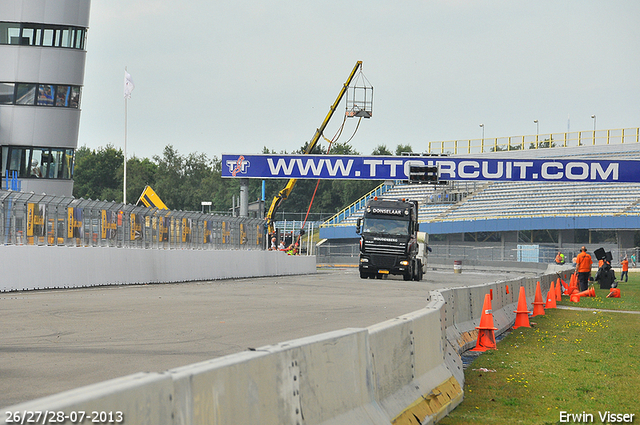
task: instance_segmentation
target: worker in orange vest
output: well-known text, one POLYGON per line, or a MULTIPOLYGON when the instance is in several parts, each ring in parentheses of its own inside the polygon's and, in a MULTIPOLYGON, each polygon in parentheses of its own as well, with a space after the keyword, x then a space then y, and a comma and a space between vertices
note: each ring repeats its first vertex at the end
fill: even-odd
POLYGON ((556 264, 560 265, 564 265, 565 263, 565 257, 559 250, 555 259, 556 264))
POLYGON ((625 282, 628 282, 628 278, 629 262, 626 256, 625 257, 621 262, 622 266, 622 273, 620 279, 621 282, 624 279, 625 282))
POLYGON ((587 251, 585 246, 581 247, 581 251, 576 258, 576 272, 578 276, 579 288, 581 292, 588 289, 588 283, 591 276, 591 270, 593 262, 590 255, 585 251, 587 251))

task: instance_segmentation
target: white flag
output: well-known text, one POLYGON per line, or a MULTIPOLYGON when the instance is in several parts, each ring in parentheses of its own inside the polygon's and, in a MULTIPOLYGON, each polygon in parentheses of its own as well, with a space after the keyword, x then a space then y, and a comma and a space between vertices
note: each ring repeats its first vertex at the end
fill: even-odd
POLYGON ((135 87, 132 78, 130 74, 125 70, 124 79, 124 98, 129 99, 131 98, 131 93, 135 87))

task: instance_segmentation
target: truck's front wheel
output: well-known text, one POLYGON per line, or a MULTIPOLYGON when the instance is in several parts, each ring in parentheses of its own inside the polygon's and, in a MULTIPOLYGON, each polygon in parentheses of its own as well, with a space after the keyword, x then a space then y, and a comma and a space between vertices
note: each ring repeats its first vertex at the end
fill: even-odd
POLYGON ((413 277, 415 281, 421 281, 423 277, 423 269, 422 265, 421 260, 417 259, 415 262, 415 267, 413 277))

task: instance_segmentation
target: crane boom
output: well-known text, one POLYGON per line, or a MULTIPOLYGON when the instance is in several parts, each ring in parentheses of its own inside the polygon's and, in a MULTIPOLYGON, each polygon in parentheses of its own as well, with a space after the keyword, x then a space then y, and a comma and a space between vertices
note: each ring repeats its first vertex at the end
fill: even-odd
MULTIPOLYGON (((345 94, 352 80, 362 65, 362 61, 357 61, 347 80, 344 84, 338 96, 330 109, 321 126, 316 131, 312 139, 305 150, 304 154, 309 154, 313 149, 319 140, 335 111, 345 94)), ((274 224, 276 211, 284 200, 288 198, 298 179, 290 179, 287 184, 273 199, 266 217, 267 221, 269 234, 273 233, 276 230, 274 224)))

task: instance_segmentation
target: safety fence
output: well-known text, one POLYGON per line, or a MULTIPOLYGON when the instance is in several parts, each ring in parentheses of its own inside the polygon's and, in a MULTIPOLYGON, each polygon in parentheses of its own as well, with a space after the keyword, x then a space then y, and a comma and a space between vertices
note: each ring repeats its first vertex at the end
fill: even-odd
MULTIPOLYGON (((457 242, 433 241, 428 244, 431 250, 428 254, 428 266, 439 264, 451 265, 455 261, 462 261, 463 264, 481 262, 506 262, 554 264, 556 256, 559 250, 565 255, 567 264, 572 264, 572 260, 579 252, 582 244, 566 243, 561 246, 557 244, 503 243, 480 242, 473 244, 457 242)), ((318 264, 347 264, 358 265, 360 248, 358 240, 351 242, 334 242, 325 239, 316 246, 316 256, 318 264)), ((615 267, 620 267, 620 262, 625 256, 630 261, 629 265, 636 268, 640 254, 640 248, 620 249, 616 243, 587 244, 592 250, 601 247, 606 251, 612 253, 614 259, 612 263, 615 267)))
POLYGON ((162 210, 120 203, 51 195, 0 190, 0 243, 7 245, 34 245, 92 247, 115 247, 157 249, 265 249, 265 223, 263 219, 223 216, 188 211, 162 210))

